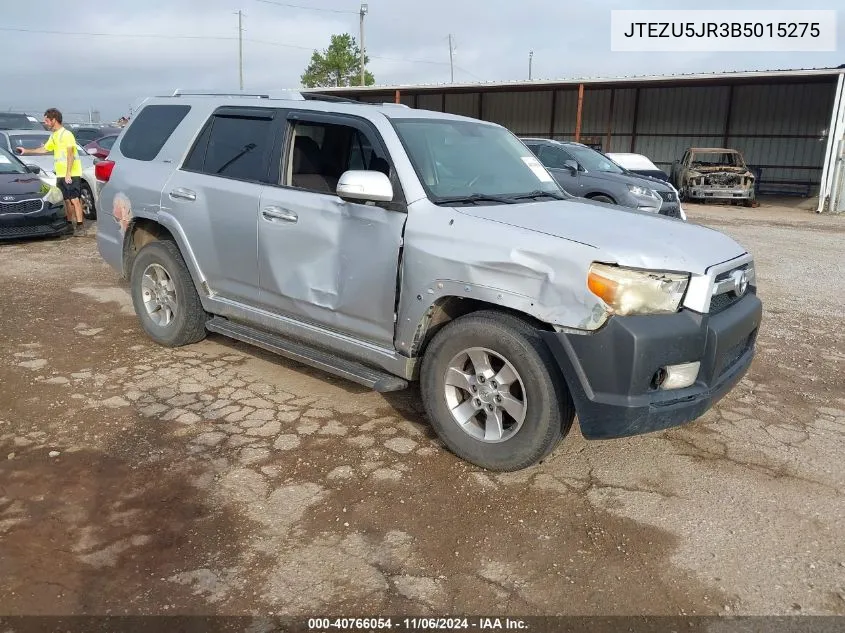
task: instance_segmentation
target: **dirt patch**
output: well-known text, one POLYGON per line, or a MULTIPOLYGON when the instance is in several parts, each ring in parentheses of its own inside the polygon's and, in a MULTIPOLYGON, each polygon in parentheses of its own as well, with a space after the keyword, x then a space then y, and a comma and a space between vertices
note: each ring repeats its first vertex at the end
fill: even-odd
POLYGON ((766 225, 749 230, 726 214, 713 222, 748 245, 757 256, 760 291, 766 306, 758 355, 746 380, 702 420, 678 429, 626 440, 586 442, 575 429, 544 464, 516 474, 480 472, 448 453, 431 433, 415 390, 382 396, 218 336, 178 351, 159 348, 144 336, 129 308, 125 288, 99 259, 91 239, 32 242, 0 250, 0 294, 16 301, 0 303, 0 316, 8 333, 0 358, 0 558, 3 566, 0 612, 9 614, 152 613, 301 614, 450 613, 543 614, 751 614, 845 613, 840 538, 845 478, 841 457, 845 442, 845 321, 831 301, 844 293, 842 275, 808 283, 804 270, 836 271, 838 228, 766 225))

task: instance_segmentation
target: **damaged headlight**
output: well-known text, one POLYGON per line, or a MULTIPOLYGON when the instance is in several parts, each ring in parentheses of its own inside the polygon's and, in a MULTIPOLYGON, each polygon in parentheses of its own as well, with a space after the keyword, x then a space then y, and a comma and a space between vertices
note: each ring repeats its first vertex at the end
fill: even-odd
POLYGON ((672 313, 677 312, 689 282, 690 275, 666 272, 637 270, 597 263, 593 263, 590 268, 587 283, 589 290, 603 301, 611 312, 622 316, 627 315, 672 313))

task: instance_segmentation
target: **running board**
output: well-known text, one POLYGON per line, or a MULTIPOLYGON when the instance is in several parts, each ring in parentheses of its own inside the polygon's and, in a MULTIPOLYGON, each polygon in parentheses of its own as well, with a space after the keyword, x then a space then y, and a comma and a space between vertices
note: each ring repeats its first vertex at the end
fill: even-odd
POLYGON ((210 331, 253 345, 295 361, 327 372, 367 387, 379 392, 399 391, 408 387, 408 382, 396 376, 335 355, 302 343, 293 341, 265 331, 220 317, 215 317, 206 322, 206 328, 210 331))

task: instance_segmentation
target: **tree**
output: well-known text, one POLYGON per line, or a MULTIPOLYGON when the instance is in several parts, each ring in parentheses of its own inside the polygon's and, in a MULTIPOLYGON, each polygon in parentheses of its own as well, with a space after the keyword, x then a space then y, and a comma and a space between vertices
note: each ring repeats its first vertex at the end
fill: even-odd
MULTIPOLYGON (((322 52, 315 50, 312 55, 311 60, 301 77, 302 85, 307 88, 322 87, 336 87, 360 85, 361 66, 360 55, 360 49, 354 37, 346 33, 341 35, 332 35, 329 47, 322 52)), ((371 72, 365 71, 365 85, 371 85, 376 83, 371 72)), ((365 54, 365 66, 369 61, 365 54)))

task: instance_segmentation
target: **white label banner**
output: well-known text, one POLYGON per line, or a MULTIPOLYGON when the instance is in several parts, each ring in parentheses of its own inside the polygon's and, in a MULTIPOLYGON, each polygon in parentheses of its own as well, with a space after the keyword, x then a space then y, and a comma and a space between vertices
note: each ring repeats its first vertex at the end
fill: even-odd
POLYGON ((611 15, 611 50, 616 52, 836 52, 837 16, 836 10, 612 10, 611 15))

